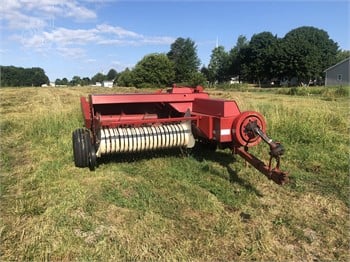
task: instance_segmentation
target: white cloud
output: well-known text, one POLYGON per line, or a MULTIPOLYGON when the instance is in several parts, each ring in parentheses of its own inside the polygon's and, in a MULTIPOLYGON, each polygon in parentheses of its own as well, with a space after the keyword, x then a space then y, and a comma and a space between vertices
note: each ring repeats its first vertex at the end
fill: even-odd
POLYGON ((53 53, 57 53, 64 57, 86 59, 87 49, 93 46, 105 45, 122 46, 133 46, 156 45, 169 45, 176 40, 175 39, 167 36, 146 36, 125 29, 121 27, 104 24, 88 29, 70 29, 61 27, 59 28, 54 28, 50 31, 40 30, 34 30, 28 31, 29 33, 13 35, 12 39, 20 42, 23 47, 29 50, 37 52, 43 55, 47 56, 53 53))
POLYGON ((20 4, 18 0, 2 0, 2 4, 0 6, 0 13, 2 13, 17 9, 18 8, 20 8, 20 4))
POLYGON ((66 16, 76 18, 76 20, 84 20, 93 19, 97 17, 96 13, 94 11, 90 10, 85 7, 74 2, 68 1, 67 1, 65 6, 67 13, 66 11, 66 16))
POLYGON ((106 24, 100 24, 102 25, 97 25, 97 30, 98 30, 102 33, 110 33, 115 35, 119 37, 126 37, 139 38, 143 36, 139 34, 122 28, 117 26, 113 26, 106 24))
MULTIPOLYGON (((89 4, 84 0, 2 0, 0 7, 0 15, 1 28, 11 32, 6 39, 18 41, 25 49, 47 55, 53 52, 57 52, 63 56, 74 58, 80 57, 86 57, 87 49, 92 46, 106 45, 119 46, 167 45, 169 45, 176 39, 166 36, 147 36, 137 32, 129 30, 119 26, 102 23, 90 28, 81 29, 60 27, 55 27, 54 23, 55 19, 68 18, 72 20, 71 22, 77 21, 82 22, 87 20, 91 21, 97 18, 97 14, 91 7, 110 1, 108 0, 89 0, 89 4)), ((77 26, 77 22, 72 25, 77 26)))
POLYGON ((25 37, 17 35, 16 39, 21 41, 20 42, 25 46, 29 48, 39 48, 44 44, 42 43, 60 46, 70 46, 94 44, 105 45, 131 45, 135 46, 148 45, 167 45, 172 43, 175 39, 167 36, 146 36, 124 29, 120 27, 103 24, 104 25, 98 25, 94 28, 88 29, 78 29, 56 28, 50 31, 39 31, 37 32, 33 31, 31 35, 26 35, 25 37))
POLYGON ((175 41, 175 38, 166 36, 157 36, 155 37, 145 37, 142 39, 142 43, 145 44, 160 45, 169 44, 169 45, 175 41))
POLYGON ((37 29, 45 28, 44 27, 46 24, 45 20, 41 18, 36 17, 27 15, 16 10, 7 10, 3 12, 2 11, 2 16, 0 20, 5 20, 9 29, 19 29, 23 31, 24 30, 37 29))
POLYGON ((85 50, 81 48, 69 47, 58 47, 57 50, 60 54, 61 55, 68 58, 82 58, 86 56, 86 54, 85 50))
POLYGON ((50 32, 43 32, 42 36, 46 41, 50 42, 54 42, 60 45, 66 46, 67 45, 78 45, 76 44, 82 45, 87 43, 90 42, 98 40, 99 37, 96 29, 87 29, 89 30, 81 29, 74 29, 58 28, 56 29, 55 29, 50 32))
POLYGON ((76 21, 83 21, 97 18, 97 14, 92 10, 84 6, 75 0, 3 0, 0 6, 0 11, 1 15, 0 20, 4 21, 4 25, 11 29, 24 30, 42 28, 49 24, 50 20, 54 20, 55 18, 66 17, 76 21))
POLYGON ((91 58, 87 59, 85 59, 84 62, 89 63, 94 63, 98 60, 97 59, 91 58))

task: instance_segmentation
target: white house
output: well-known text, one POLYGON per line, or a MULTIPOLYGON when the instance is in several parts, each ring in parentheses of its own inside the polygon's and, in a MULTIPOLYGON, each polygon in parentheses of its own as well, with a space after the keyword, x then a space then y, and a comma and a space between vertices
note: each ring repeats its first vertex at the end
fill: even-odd
POLYGON ((108 81, 106 80, 102 82, 102 86, 105 87, 112 88, 113 86, 113 81, 108 81))
POLYGON ((329 86, 344 85, 350 86, 350 76, 349 78, 350 72, 350 57, 347 58, 338 63, 328 68, 324 71, 326 73, 325 80, 325 86, 329 86))
POLYGON ((236 77, 232 77, 230 80, 230 84, 239 84, 240 83, 239 76, 234 76, 236 77))

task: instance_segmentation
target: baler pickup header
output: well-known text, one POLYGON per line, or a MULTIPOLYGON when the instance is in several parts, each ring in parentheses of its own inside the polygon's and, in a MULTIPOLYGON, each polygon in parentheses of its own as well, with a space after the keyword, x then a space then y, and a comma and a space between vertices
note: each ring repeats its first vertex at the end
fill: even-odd
POLYGON ((270 179, 279 184, 285 184, 288 179, 287 173, 280 171, 280 157, 285 152, 281 144, 270 139, 266 134, 266 123, 262 115, 253 111, 240 112, 236 102, 232 100, 214 99, 204 92, 202 87, 191 88, 174 86, 172 89, 151 93, 116 94, 108 95, 89 95, 88 99, 81 97, 81 106, 84 118, 85 128, 76 129, 73 133, 73 149, 75 165, 79 167, 89 167, 93 170, 97 165, 97 158, 103 157, 103 155, 144 151, 169 148, 191 148, 197 143, 202 143, 211 147, 230 148, 232 152, 239 155, 270 179), (268 166, 248 152, 248 148, 259 144, 262 140, 270 146, 270 160, 268 166), (271 167, 272 159, 276 159, 276 167, 271 167))

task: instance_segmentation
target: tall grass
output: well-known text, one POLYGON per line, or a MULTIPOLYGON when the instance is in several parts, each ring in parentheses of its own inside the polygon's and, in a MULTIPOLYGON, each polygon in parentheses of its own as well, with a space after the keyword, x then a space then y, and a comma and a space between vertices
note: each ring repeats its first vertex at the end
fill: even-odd
POLYGON ((300 96, 319 96, 327 100, 335 100, 335 99, 344 97, 348 98, 350 95, 350 87, 348 86, 336 86, 334 87, 301 87, 281 88, 277 89, 276 93, 281 94, 293 95, 300 96))
MULTIPOLYGON (((75 168, 72 156, 71 132, 82 125, 79 101, 79 96, 94 92, 101 92, 101 89, 35 88, 17 89, 0 89, 2 117, 0 121, 1 133, 1 188, 0 204, 1 210, 0 234, 1 238, 0 255, 2 261, 71 260, 194 260, 198 261, 227 260, 291 261, 312 260, 345 261, 349 260, 348 245, 349 211, 348 148, 349 142, 348 103, 346 99, 326 100, 319 96, 290 96, 265 93, 210 91, 215 96, 236 100, 242 111, 252 109, 261 112, 267 120, 269 135, 284 144, 286 151, 282 161, 282 168, 291 174, 291 183, 283 187, 277 186, 228 151, 209 152, 198 147, 187 157, 177 150, 136 155, 114 156, 102 159, 96 171, 75 168)), ((268 161, 268 149, 262 144, 250 151, 268 161)), ((115 90, 104 90, 103 92, 134 91, 129 89, 115 90)))

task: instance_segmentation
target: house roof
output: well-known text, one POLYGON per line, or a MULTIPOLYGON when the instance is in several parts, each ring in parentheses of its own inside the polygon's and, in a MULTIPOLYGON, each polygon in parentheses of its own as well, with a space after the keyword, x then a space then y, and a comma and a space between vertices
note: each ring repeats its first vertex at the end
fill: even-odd
POLYGON ((343 63, 347 61, 349 61, 350 63, 350 57, 349 57, 345 59, 330 67, 324 70, 324 72, 325 72, 343 63))

